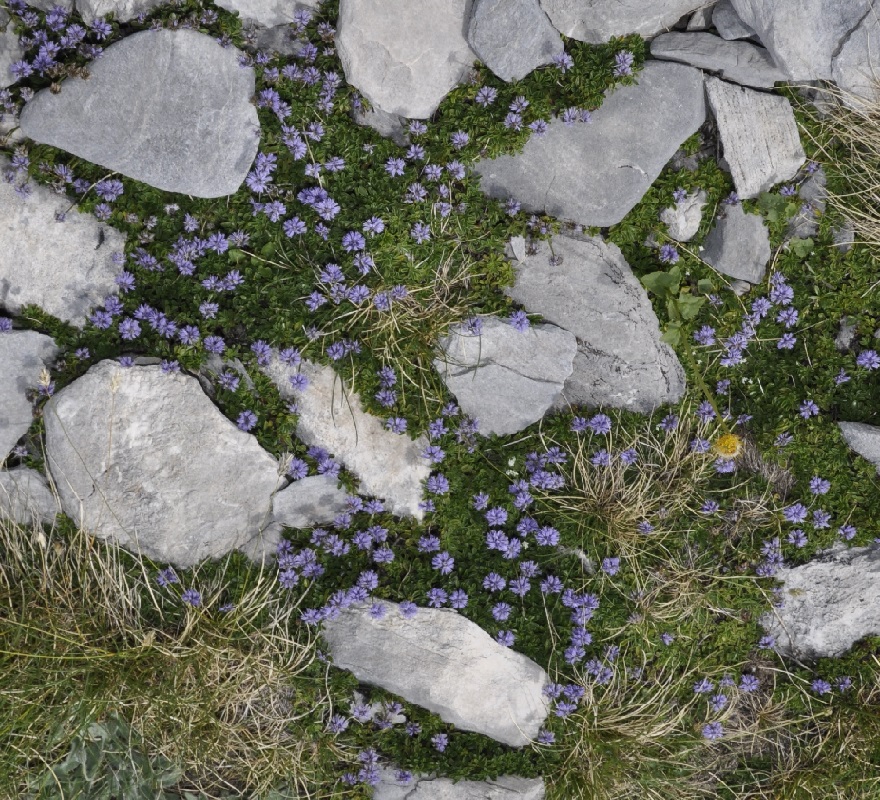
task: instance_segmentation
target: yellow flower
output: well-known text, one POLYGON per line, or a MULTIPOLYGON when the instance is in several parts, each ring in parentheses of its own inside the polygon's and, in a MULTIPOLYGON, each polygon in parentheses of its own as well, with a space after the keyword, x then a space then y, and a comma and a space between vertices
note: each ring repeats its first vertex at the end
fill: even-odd
POLYGON ((725 458, 730 459, 735 458, 741 451, 743 443, 741 437, 735 434, 724 434, 717 439, 714 444, 714 449, 717 454, 725 458))

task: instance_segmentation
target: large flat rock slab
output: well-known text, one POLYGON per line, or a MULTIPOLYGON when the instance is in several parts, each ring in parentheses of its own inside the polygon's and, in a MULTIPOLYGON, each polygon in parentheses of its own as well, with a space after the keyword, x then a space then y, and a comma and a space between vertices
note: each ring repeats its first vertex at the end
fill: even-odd
POLYGON ((465 730, 484 734, 511 746, 520 747, 530 743, 536 736, 550 709, 541 689, 549 680, 545 671, 529 658, 499 644, 485 631, 453 610, 420 608, 412 619, 404 619, 395 603, 382 601, 389 609, 382 619, 373 619, 366 604, 342 610, 336 619, 324 621, 323 635, 328 644, 334 665, 351 671, 360 681, 381 687, 437 714, 445 721, 465 730))
POLYGON ((95 536, 111 539, 134 552, 184 568, 207 558, 218 558, 250 540, 267 522, 273 494, 281 482, 277 461, 259 446, 255 438, 239 429, 207 398, 196 379, 181 373, 165 375, 158 365, 124 368, 114 361, 102 361, 51 398, 44 409, 47 462, 65 513, 95 536))
POLYGON ((251 103, 255 85, 254 70, 238 66, 239 51, 232 47, 224 48, 210 36, 188 29, 138 32, 107 48, 101 58, 89 65, 90 79, 68 78, 62 82, 60 94, 52 94, 48 89, 38 92, 20 114, 23 134, 38 142, 46 143, 160 189, 208 198, 232 194, 240 187, 258 150, 259 125, 255 106, 251 103))
POLYGON ((341 0, 337 25, 336 46, 347 81, 354 86, 374 105, 389 113, 411 118, 428 119, 445 96, 466 77, 476 58, 466 38, 473 0, 419 0, 418 4, 407 0, 341 0))
POLYGON ((682 143, 703 124, 706 112, 702 72, 692 67, 672 63, 651 61, 646 64, 635 86, 622 86, 615 89, 592 115, 592 123, 567 126, 559 117, 552 120, 545 136, 530 138, 521 154, 478 161, 473 167, 481 177, 481 187, 488 195, 505 200, 513 196, 528 211, 547 214, 588 226, 606 227, 618 223, 638 202, 682 143))
POLYGON ((541 4, 556 29, 566 36, 580 41, 597 44, 605 42, 614 37, 635 33, 648 37, 674 25, 685 15, 705 4, 707 0, 643 0, 639 2, 611 0, 541 0, 541 4))
POLYGON ((706 76, 706 89, 709 103, 717 121, 719 135, 739 198, 753 198, 780 182, 793 178, 806 159, 790 102, 787 98, 738 86, 713 77, 706 76))
POLYGON ((880 547, 848 548, 840 542, 835 548, 819 555, 814 561, 796 567, 780 569, 774 577, 783 583, 781 598, 784 602, 782 609, 775 609, 762 618, 762 624, 775 639, 777 648, 782 652, 802 659, 831 658, 842 656, 862 637, 880 634, 880 547))
POLYGON ((250 20, 269 28, 294 22, 294 15, 299 9, 304 7, 314 9, 319 7, 321 0, 220 0, 215 4, 233 13, 237 12, 243 20, 250 20))
POLYGON ((482 333, 475 335, 464 325, 454 326, 439 342, 440 355, 433 364, 465 413, 479 421, 479 433, 503 435, 515 433, 536 422, 553 406, 570 374, 577 347, 574 335, 554 325, 534 325, 522 333, 496 316, 483 320, 482 333))
POLYGON ((842 93, 841 99, 848 107, 867 112, 880 98, 877 82, 878 53, 880 53, 880 6, 875 5, 875 10, 868 14, 862 19, 857 28, 850 33, 832 60, 832 76, 842 93))
POLYGON ((753 0, 731 0, 731 4, 744 24, 756 33, 762 43, 770 52, 776 64, 787 72, 792 81, 808 81, 832 78, 832 60, 844 41, 874 6, 873 0, 753 0))
MULTIPOLYGON (((70 200, 44 186, 30 184, 31 192, 27 197, 20 197, 13 185, 0 180, 0 305, 13 313, 19 313, 25 305, 34 304, 53 316, 79 327, 85 325, 88 312, 110 294, 117 294, 118 288, 114 280, 120 269, 113 261, 113 253, 123 253, 126 236, 113 228, 101 223, 94 217, 70 208, 70 200), (56 218, 64 213, 63 223, 56 218)), ((9 161, 0 156, 0 173, 9 167, 9 161)))
POLYGON ((166 0, 76 0, 76 9, 80 14, 86 24, 90 25, 95 19, 112 14, 115 20, 119 22, 126 22, 142 14, 147 14, 163 4, 166 0))
POLYGON ((776 66, 767 50, 745 41, 727 41, 713 34, 700 32, 692 33, 670 32, 657 37, 651 42, 650 51, 655 58, 679 62, 720 74, 722 78, 743 85, 758 88, 771 88, 778 82, 787 80, 787 74, 776 66))
POLYGON ((414 440, 405 434, 396 434, 385 429, 383 420, 364 411, 360 399, 331 367, 303 361, 299 370, 308 378, 309 386, 303 392, 293 392, 289 379, 293 372, 273 353, 271 361, 263 370, 276 386, 284 399, 297 401, 299 408, 296 436, 308 445, 323 447, 338 461, 357 476, 360 482, 360 493, 384 498, 391 513, 421 519, 424 513, 417 507, 423 495, 423 482, 430 476, 430 463, 420 455, 428 441, 423 435, 414 440))
POLYGON ((50 367, 59 351, 51 337, 32 331, 0 332, 0 368, 4 377, 0 384, 0 461, 5 460, 18 440, 27 432, 33 421, 32 405, 27 395, 36 388, 42 372, 50 367))
POLYGON ((536 242, 537 253, 512 263, 516 274, 515 284, 506 292, 516 301, 577 337, 578 347, 572 371, 554 405, 608 405, 647 412, 663 404, 680 400, 685 386, 684 372, 673 350, 660 340, 660 328, 646 291, 635 276, 618 247, 597 237, 582 240, 555 235, 550 242, 536 242), (561 263, 552 265, 551 256, 561 257, 561 263))
POLYGON ((380 781, 373 791, 373 800, 544 800, 545 794, 544 782, 541 778, 529 779, 516 776, 502 775, 493 780, 479 781, 462 780, 456 781, 431 775, 417 775, 405 786, 395 779, 393 770, 386 768, 380 768, 380 781))

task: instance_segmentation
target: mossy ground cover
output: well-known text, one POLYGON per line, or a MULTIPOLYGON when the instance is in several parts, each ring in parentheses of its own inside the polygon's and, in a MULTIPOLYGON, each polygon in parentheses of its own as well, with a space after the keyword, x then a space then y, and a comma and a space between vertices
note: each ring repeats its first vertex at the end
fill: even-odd
MULTIPOLYGON (((80 331, 26 308, 14 325, 50 333, 66 350, 52 378, 57 392, 103 358, 152 355, 184 370, 197 371, 205 359, 208 336, 222 337, 225 357, 242 359, 255 386, 213 387, 220 410, 236 421, 245 410, 257 418, 252 431, 267 451, 305 459, 313 472, 318 464, 294 436, 296 414, 259 370, 259 341, 335 367, 379 416, 406 420, 407 432, 428 432, 443 454, 426 494, 425 523, 356 510, 333 533, 349 543, 354 532, 378 525, 395 559, 377 564, 371 547, 333 556, 325 535, 309 530, 287 532, 292 550, 315 549, 325 573, 285 589, 274 566, 259 570, 239 555, 156 582, 166 565, 142 562, 63 525, 42 542, 13 527, 3 533, 1 788, 4 795, 113 796, 112 776, 124 775, 144 796, 368 797, 369 748, 397 767, 479 780, 505 773, 546 777, 550 799, 664 797, 876 797, 879 774, 876 640, 863 641, 844 659, 802 665, 782 660, 762 641, 758 619, 776 599, 771 568, 777 552, 794 565, 841 539, 868 545, 877 535, 878 492, 874 467, 852 456, 834 424, 839 419, 873 422, 878 391, 872 370, 856 366, 857 353, 870 348, 878 324, 872 251, 860 244, 844 255, 831 245, 836 219, 830 211, 811 241, 785 242, 785 226, 800 205, 777 191, 746 207, 764 214, 774 246, 771 277, 742 298, 698 258, 716 211, 734 190, 711 154, 714 134, 708 127, 684 144, 686 154, 702 154, 694 170, 666 168, 644 198, 621 223, 605 232, 644 281, 688 375, 689 393, 680 405, 649 417, 606 409, 554 414, 512 437, 475 437, 431 366, 436 339, 454 322, 515 310, 502 291, 513 278, 502 251, 510 235, 547 236, 560 227, 486 198, 464 167, 476 158, 517 152, 531 132, 528 125, 568 108, 597 109, 605 91, 637 79, 645 42, 633 37, 597 46, 565 42, 573 63, 566 71, 552 65, 510 85, 478 65, 404 149, 350 120, 352 103, 364 102, 343 82, 329 27, 337 15, 332 1, 305 28, 314 56, 285 60, 254 58, 264 160, 275 165, 261 190, 208 201, 167 194, 39 144, 18 151, 36 182, 60 185, 83 210, 109 217, 128 236, 124 265, 135 279, 120 318, 147 304, 177 328, 154 326, 141 314, 140 336, 128 340, 99 317, 80 331), (544 666, 559 688, 540 743, 520 751, 452 728, 420 708, 401 703, 418 729, 350 718, 355 690, 386 706, 399 700, 328 666, 315 631, 300 616, 356 584, 365 572, 376 572, 375 600, 429 602, 429 591, 468 597, 459 612, 544 666), (677 246, 675 258, 657 248, 666 243, 658 212, 674 203, 673 191, 705 189, 709 203, 695 241, 677 246), (857 319, 858 337, 850 353, 833 345, 842 315, 857 319), (340 207, 321 212, 296 197, 306 187, 321 187, 340 207), (172 263, 182 238, 204 240, 192 269, 172 263), (128 731, 144 759, 123 759, 110 744, 128 731), (734 432, 742 446, 734 460, 714 450, 721 434, 734 432), (123 192, 114 202, 96 195, 100 180, 121 179, 123 192), (615 54, 634 54, 635 77, 615 76, 615 54), (782 510, 802 501, 802 542, 782 510), (394 370, 393 398, 380 394, 382 367, 394 370), (431 564, 439 551, 455 559, 448 575, 431 564), (775 319, 783 307, 798 309, 798 320, 789 327, 775 319), (507 544, 487 548, 487 527, 503 531, 507 544), (728 340, 753 326, 737 359, 728 340), (298 217, 307 230, 288 235, 283 222, 298 217), (82 184, 58 184, 65 164, 82 184), (490 572, 506 583, 503 591, 484 587, 490 572), (181 601, 189 588, 201 594, 199 605, 181 601), (792 349, 778 348, 787 331, 797 338, 792 349), (833 692, 820 694, 813 682, 827 680, 833 692), (508 118, 511 103, 522 109, 520 122, 508 118), (811 493, 815 475, 831 485, 811 493)), ((189 2, 164 8, 138 24, 115 25, 107 40, 150 26, 187 23, 242 47, 239 20, 222 10, 189 2)), ((39 90, 87 63, 71 51, 68 65, 23 83, 39 90)), ((40 420, 30 430, 27 453, 9 461, 41 468, 40 420)), ((22 33, 46 27, 46 15, 13 14, 22 33)))

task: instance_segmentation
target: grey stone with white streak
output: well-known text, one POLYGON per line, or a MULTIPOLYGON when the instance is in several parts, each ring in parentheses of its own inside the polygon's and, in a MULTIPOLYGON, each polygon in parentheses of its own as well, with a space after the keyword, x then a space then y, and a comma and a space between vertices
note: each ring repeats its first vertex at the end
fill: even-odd
POLYGON ((647 413, 663 403, 678 401, 684 391, 685 377, 674 351, 660 340, 659 324, 645 290, 633 274, 618 247, 597 237, 582 240, 556 235, 548 242, 536 242, 537 253, 514 265, 516 283, 506 292, 518 303, 575 336, 578 342, 572 371, 554 404, 558 409, 572 405, 609 405, 647 413), (553 254, 563 259, 556 267, 550 264, 551 245, 553 254))
POLYGON ((725 275, 754 284, 763 280, 771 253, 768 229, 760 215, 747 214, 740 204, 727 206, 705 239, 701 258, 720 272, 725 275))
POLYGON ((127 22, 142 14, 147 14, 163 4, 166 0, 76 0, 76 8, 88 26, 96 19, 112 14, 117 22, 127 22))
POLYGON ((4 378, 0 383, 0 462, 6 459, 18 440, 27 432, 33 421, 32 405, 26 394, 36 388, 42 372, 50 367, 58 352, 53 338, 33 331, 0 332, 0 369, 4 378))
POLYGON ((337 479, 327 474, 318 474, 294 481, 273 496, 270 522, 253 540, 239 549, 255 561, 264 561, 275 552, 284 527, 301 529, 331 523, 340 514, 348 509, 347 500, 348 492, 339 488, 337 479))
POLYGON ((540 5, 539 0, 475 0, 468 31, 468 40, 474 52, 496 76, 508 82, 519 80, 538 67, 552 62, 553 58, 564 50, 563 42, 558 32, 554 29, 540 5))
POLYGON ((25 57, 25 50, 19 45, 19 38, 15 31, 9 16, 4 10, 0 8, 0 30, 0 51, 0 89, 12 85, 16 80, 15 76, 10 72, 10 66, 25 57))
POLYGON ((541 778, 529 779, 516 776, 502 775, 493 780, 477 781, 464 780, 456 781, 431 775, 415 775, 409 783, 404 785, 394 779, 394 770, 382 766, 380 770, 380 781, 373 791, 373 800, 544 800, 545 795, 544 782, 541 778))
POLYGON ((52 524, 61 510, 58 500, 50 489, 44 476, 32 469, 25 467, 19 467, 8 471, 0 471, 0 519, 10 520, 16 524, 26 526, 45 524, 52 524))
POLYGON ((549 711, 549 705, 541 690, 550 681, 545 671, 528 657, 498 643, 480 627, 452 609, 419 608, 413 619, 405 619, 396 603, 382 601, 388 611, 380 620, 371 617, 368 604, 358 604, 340 611, 337 618, 323 621, 323 633, 335 666, 351 671, 359 681, 378 686, 436 714, 444 721, 463 730, 477 732, 514 747, 526 746, 536 737, 549 711))
POLYGON ((707 196, 704 190, 700 190, 689 195, 681 202, 662 210, 659 215, 660 221, 666 225, 668 235, 673 239, 680 242, 688 242, 697 234, 702 220, 702 213, 707 201, 707 196))
POLYGON ((712 23, 721 37, 726 40, 733 40, 749 38, 755 36, 755 31, 742 21, 730 0, 719 0, 713 10, 712 23))
MULTIPOLYGON (((109 294, 118 294, 115 277, 121 269, 113 261, 112 254, 124 251, 125 235, 98 220, 94 216, 72 209, 70 200, 45 186, 31 184, 28 197, 21 197, 15 190, 15 185, 0 180, 0 304, 12 313, 19 313, 26 304, 38 305, 47 313, 78 327, 85 325, 88 312, 109 294), (64 214, 64 222, 58 222, 58 215, 64 214)), ((9 161, 0 156, 0 174, 9 168, 9 161)))
POLYGON ((318 9, 322 0, 217 0, 217 5, 231 12, 237 13, 242 20, 250 20, 268 28, 293 22, 295 12, 301 8, 318 9))
POLYGON ((746 41, 727 41, 710 33, 687 33, 672 32, 658 36, 651 43, 651 53, 655 58, 680 62, 706 70, 719 73, 722 78, 743 85, 759 88, 772 88, 776 82, 787 80, 785 73, 776 66, 765 49, 746 41))
POLYGON ((596 44, 606 42, 614 37, 635 33, 648 37, 673 26, 684 16, 705 4, 705 0, 643 0, 639 2, 622 2, 618 0, 541 0, 541 5, 555 28, 565 36, 581 41, 596 44))
POLYGON ((880 634, 880 550, 877 546, 850 548, 839 542, 835 547, 818 555, 814 560, 796 567, 780 569, 774 577, 783 583, 781 596, 783 606, 764 615, 761 620, 762 625, 776 640, 776 647, 781 653, 801 659, 835 658, 844 655, 858 641, 866 636, 880 634))
POLYGON ((481 177, 482 191, 503 200, 513 196, 529 212, 542 212, 587 226, 605 227, 616 224, 638 203, 680 145, 703 125, 706 112, 702 73, 695 68, 667 62, 649 61, 639 75, 637 85, 616 87, 593 114, 591 123, 567 126, 558 118, 552 119, 544 136, 530 138, 521 153, 476 162, 474 169, 481 177))
POLYGON ((719 135, 738 195, 743 199, 755 197, 780 182, 793 178, 805 160, 791 104, 787 98, 734 85, 713 77, 706 76, 707 96, 718 125, 719 135))
POLYGON ((848 35, 842 46, 832 59, 832 77, 841 92, 841 99, 845 105, 862 112, 869 112, 880 99, 877 82, 880 77, 880 5, 875 4, 874 8, 862 19, 857 28, 848 35))
POLYGON ((206 558, 218 558, 248 542, 268 523, 273 493, 282 484, 276 459, 262 449, 253 436, 238 429, 206 396, 195 379, 184 374, 164 374, 159 366, 124 367, 106 359, 53 396, 44 408, 47 464, 66 514, 94 536, 111 539, 136 553, 186 568, 206 558))
POLYGON ((424 517, 418 506, 423 494, 423 483, 430 475, 430 463, 420 455, 429 441, 422 435, 413 441, 407 434, 395 434, 385 428, 382 420, 364 411, 359 397, 331 367, 303 361, 299 369, 310 382, 304 392, 294 392, 289 381, 292 371, 278 359, 274 350, 271 361, 261 370, 273 381, 283 399, 297 402, 299 408, 296 434, 305 444, 323 447, 360 479, 359 493, 384 498, 389 511, 400 516, 424 517))
POLYGON ((259 124, 252 100, 255 84, 253 68, 241 68, 235 47, 222 47, 214 38, 190 29, 141 31, 107 47, 102 57, 90 65, 90 79, 66 78, 57 96, 46 89, 37 93, 20 114, 23 133, 36 141, 49 144, 160 189, 206 198, 230 195, 240 187, 256 154, 259 140, 259 124))
POLYGON ((444 97, 468 75, 476 57, 465 38, 473 0, 420 0, 417 4, 407 0, 341 0, 337 23, 336 48, 348 83, 354 86, 374 105, 387 112, 409 118, 426 119, 432 115, 444 97))
POLYGON ((439 343, 441 355, 433 364, 463 411, 479 421, 479 433, 503 435, 515 433, 537 421, 553 406, 571 373, 577 345, 574 335, 554 325, 533 325, 522 333, 497 317, 483 319, 483 329, 480 335, 470 334, 464 325, 454 326, 439 343))
POLYGON ((791 81, 809 81, 833 78, 832 61, 846 38, 873 7, 874 0, 751 0, 731 0, 733 7, 743 22, 755 31, 761 42, 770 52, 776 64, 786 71, 791 81))

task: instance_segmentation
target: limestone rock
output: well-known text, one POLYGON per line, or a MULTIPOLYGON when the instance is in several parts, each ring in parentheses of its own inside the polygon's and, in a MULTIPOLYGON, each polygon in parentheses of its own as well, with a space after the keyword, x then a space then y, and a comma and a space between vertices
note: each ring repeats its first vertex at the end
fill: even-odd
POLYGON ((337 618, 323 621, 323 633, 335 666, 351 671, 360 681, 381 687, 437 714, 445 721, 463 730, 481 733, 514 747, 522 747, 535 738, 550 708, 541 691, 550 679, 541 667, 524 655, 497 643, 481 628, 453 610, 420 608, 413 619, 404 619, 395 603, 382 601, 389 609, 382 619, 371 618, 367 604, 359 604, 340 611, 337 618))
POLYGON ((161 5, 166 0, 76 0, 76 7, 86 24, 90 25, 95 19, 112 14, 115 19, 120 22, 126 22, 142 14, 148 14, 161 5))
POLYGON ((769 232, 761 216, 746 213, 740 204, 727 206, 723 216, 718 220, 705 239, 701 255, 702 259, 723 274, 754 284, 763 280, 771 253, 769 232))
POLYGON ((702 211, 707 201, 707 195, 702 189, 688 196, 684 201, 661 211, 659 217, 666 226, 668 235, 677 241, 682 242, 690 241, 698 232, 702 219, 702 211))
POLYGON ((514 265, 516 280, 508 294, 519 303, 577 337, 578 346, 573 369, 554 405, 560 409, 570 405, 609 405, 648 412, 661 404, 679 400, 684 390, 684 373, 673 350, 660 341, 659 325, 646 292, 634 275, 617 246, 593 237, 582 241, 563 236, 554 236, 550 243, 536 242, 537 253, 514 265), (563 261, 555 267, 550 262, 551 251, 563 261))
MULTIPOLYGON (((857 321, 849 317, 845 316, 840 319, 840 326, 834 341, 836 349, 841 352, 847 352, 852 346, 856 336, 857 326, 857 321)), ((880 462, 880 450, 878 450, 878 462, 880 462)), ((855 423, 838 423, 842 425, 853 424, 855 423)), ((880 440, 877 444, 880 445, 880 440)))
POLYGON ((373 793, 373 800, 544 800, 545 793, 543 780, 504 775, 493 780, 479 781, 462 780, 456 781, 446 778, 439 778, 433 775, 415 775, 409 784, 403 785, 395 780, 393 770, 381 767, 380 774, 381 778, 373 793))
POLYGON ((842 656, 860 639, 866 636, 880 634, 880 549, 873 547, 849 548, 840 542, 836 547, 819 555, 816 559, 803 565, 779 570, 774 577, 783 582, 783 607, 766 614, 761 621, 766 630, 776 638, 776 646, 781 652, 803 659, 832 658, 842 656))
POLYGON ((792 81, 808 81, 832 78, 832 59, 846 38, 858 25, 873 6, 873 0, 799 0, 793 3, 789 0, 731 0, 733 7, 743 22, 754 31, 771 54, 776 64, 787 72, 792 81))
POLYGON ((841 98, 847 106, 865 112, 869 111, 880 99, 877 87, 878 69, 880 62, 880 6, 875 3, 874 8, 845 39, 842 46, 832 59, 832 76, 842 93, 841 98))
POLYGON ((50 367, 59 352, 52 338, 33 331, 12 331, 0 334, 0 368, 4 377, 0 384, 0 462, 6 459, 18 440, 26 433, 33 421, 32 405, 27 396, 28 391, 36 388, 42 371, 50 367))
POLYGON ((390 139, 399 146, 403 147, 408 144, 408 131, 404 119, 398 115, 389 113, 377 108, 366 109, 362 108, 352 110, 352 118, 356 124, 370 127, 383 136, 390 139))
POLYGON ((253 69, 240 67, 236 48, 224 48, 210 36, 189 29, 138 32, 108 47, 101 58, 90 65, 90 79, 70 78, 63 81, 61 93, 54 95, 47 89, 38 92, 21 113, 22 131, 33 140, 52 145, 160 189, 202 197, 217 197, 234 193, 242 183, 258 150, 259 130, 256 108, 251 102, 255 87, 253 69))
POLYGON ((465 38, 473 0, 420 0, 417 4, 407 0, 341 0, 337 24, 336 47, 348 83, 354 86, 374 105, 387 112, 409 118, 428 119, 441 101, 468 73, 476 57, 465 38))
POLYGON ((10 66, 25 57, 25 50, 19 44, 19 38, 15 31, 9 15, 0 8, 0 89, 14 84, 16 79, 10 71, 10 66))
POLYGON ((49 487, 45 477, 35 470, 25 467, 20 467, 9 471, 0 471, 0 519, 10 520, 18 525, 27 526, 53 523, 60 510, 59 504, 49 487))
POLYGON ((712 23, 721 37, 726 40, 732 40, 743 39, 755 36, 755 31, 742 20, 733 6, 730 0, 719 0, 713 10, 712 23))
POLYGON ((563 51, 564 47, 561 37, 550 23, 538 0, 475 0, 468 32, 468 40, 472 49, 493 73, 503 80, 510 82, 520 80, 537 67, 551 63, 554 57, 563 51))
POLYGON ((759 88, 772 88, 776 82, 786 80, 785 72, 776 67, 767 51, 749 42, 741 41, 727 41, 709 33, 686 33, 670 32, 659 36, 651 42, 651 53, 655 58, 680 62, 706 70, 719 73, 722 78, 742 85, 759 88))
POLYGON ((249 541, 267 522, 273 494, 280 483, 277 461, 260 447, 254 437, 238 429, 205 395, 195 379, 184 374, 164 374, 159 366, 122 368, 117 362, 104 360, 52 397, 44 410, 47 462, 66 514, 96 537, 111 538, 129 550, 185 568, 205 558, 217 558, 249 541))
POLYGON ((618 223, 640 200, 682 142, 696 132, 706 118, 702 73, 686 65, 649 61, 638 77, 638 85, 617 87, 592 115, 592 123, 567 126, 558 118, 551 121, 544 137, 531 137, 520 154, 478 161, 473 167, 481 177, 482 190, 491 196, 503 199, 514 196, 529 212, 542 212, 587 226, 605 227, 618 223))
POLYGON ((855 242, 855 228, 851 220, 845 219, 838 225, 833 228, 832 232, 834 247, 840 252, 845 254, 851 249, 855 242))
POLYGON ((695 10, 689 19, 687 25, 687 31, 701 31, 709 29, 712 25, 712 19, 713 11, 715 6, 714 2, 710 2, 705 5, 695 10))
POLYGON ((793 178, 805 159, 791 105, 787 98, 744 88, 707 76, 706 85, 708 100, 716 119, 725 157, 729 164, 738 195, 743 199, 755 197, 777 183, 793 178))
POLYGON ((575 336, 553 325, 532 325, 526 332, 520 332, 496 316, 484 320, 481 335, 471 335, 463 324, 452 328, 439 343, 442 356, 433 363, 464 412, 478 420, 480 433, 504 435, 517 432, 540 419, 554 404, 571 372, 576 346, 575 336))
MULTIPOLYGON (((120 269, 113 262, 112 253, 123 253, 126 237, 113 228, 101 223, 94 217, 70 208, 70 200, 46 187, 32 184, 30 193, 25 199, 18 195, 13 185, 0 180, 0 304, 13 313, 17 313, 27 304, 38 305, 46 312, 76 326, 84 326, 89 309, 101 304, 106 296, 119 292, 114 280, 120 269), (63 223, 57 220, 60 214, 65 214, 63 223)), ((9 168, 9 162, 0 156, 0 173, 9 168)))
POLYGON ((299 370, 308 378, 309 385, 302 393, 295 393, 289 382, 290 370, 273 353, 272 362, 262 370, 273 382, 284 399, 298 401, 299 417, 296 434, 304 443, 325 448, 336 459, 359 478, 361 494, 384 498, 391 513, 421 519, 424 513, 418 508, 423 492, 423 483, 430 474, 430 464, 420 455, 428 441, 423 435, 414 440, 405 434, 394 434, 384 428, 383 421, 365 412, 359 399, 331 367, 303 361, 299 370))
POLYGON ((819 215, 825 211, 827 194, 826 183, 826 176, 823 169, 819 168, 801 184, 798 191, 799 197, 802 202, 802 208, 789 222, 786 231, 788 237, 806 238, 815 236, 818 232, 819 226, 819 215))
POLYGON ((233 13, 237 12, 242 20, 252 20, 268 28, 293 22, 295 12, 302 7, 317 9, 320 5, 321 0, 268 0, 218 0, 217 5, 233 13))
POLYGON ((856 422, 839 422, 838 425, 844 438, 849 446, 857 453, 875 465, 880 475, 880 427, 856 422))
POLYGON ((624 2, 618 0, 541 0, 541 5, 555 28, 565 36, 581 41, 596 44, 606 42, 614 37, 635 33, 648 37, 674 25, 685 15, 704 5, 707 0, 644 0, 638 3, 624 2))

